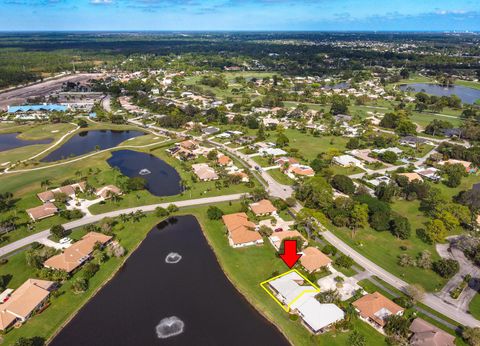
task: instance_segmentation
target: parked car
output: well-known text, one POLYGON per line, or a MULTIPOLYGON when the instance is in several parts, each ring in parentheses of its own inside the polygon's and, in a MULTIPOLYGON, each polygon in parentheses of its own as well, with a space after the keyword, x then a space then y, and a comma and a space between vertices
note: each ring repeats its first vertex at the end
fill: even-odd
POLYGON ((67 244, 72 242, 72 239, 68 237, 65 237, 59 240, 60 245, 61 244, 67 244))

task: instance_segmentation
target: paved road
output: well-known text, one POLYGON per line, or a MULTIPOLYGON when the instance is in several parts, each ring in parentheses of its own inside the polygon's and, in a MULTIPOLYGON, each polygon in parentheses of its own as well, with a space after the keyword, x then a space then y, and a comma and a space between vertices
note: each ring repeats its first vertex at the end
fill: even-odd
MULTIPOLYGON (((329 230, 321 233, 324 238, 343 253, 349 256, 357 263, 365 269, 397 289, 405 293, 408 284, 366 258, 360 254, 334 235, 329 230)), ((431 293, 427 293, 422 302, 429 307, 449 318, 456 321, 461 324, 472 327, 480 327, 480 322, 470 315, 461 310, 457 310, 455 306, 450 303, 431 293)))
MULTIPOLYGON (((167 208, 170 204, 174 204, 179 208, 184 207, 214 204, 224 202, 239 200, 246 194, 232 194, 221 196, 211 197, 172 202, 141 206, 132 208, 124 209, 96 215, 89 216, 78 220, 63 224, 65 229, 72 229, 97 222, 107 217, 117 217, 121 214, 128 214, 140 210, 144 212, 149 212, 153 211, 158 207, 167 208)), ((50 230, 45 230, 24 238, 0 248, 0 257, 12 252, 16 251, 33 243, 48 237, 50 234, 50 230)))

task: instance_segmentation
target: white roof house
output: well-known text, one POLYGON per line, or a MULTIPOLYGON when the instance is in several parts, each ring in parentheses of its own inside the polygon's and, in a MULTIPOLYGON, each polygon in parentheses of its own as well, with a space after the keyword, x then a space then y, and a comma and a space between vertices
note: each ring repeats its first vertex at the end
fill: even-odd
POLYGON ((372 152, 374 152, 378 154, 383 154, 388 151, 393 152, 398 155, 402 153, 404 151, 396 147, 389 147, 391 148, 381 149, 373 149, 372 152))
POLYGON ((354 157, 350 155, 340 155, 342 156, 337 156, 332 159, 333 162, 339 165, 344 167, 355 166, 359 167, 362 166, 362 162, 354 157))
POLYGON ((290 308, 290 312, 297 313, 302 319, 304 323, 312 332, 317 333, 328 326, 341 320, 344 318, 344 312, 334 304, 322 304, 314 298, 319 292, 318 288, 308 285, 302 285, 306 282, 298 273, 294 272, 289 273, 269 282, 269 284, 275 292, 278 299, 284 304, 290 308))
POLYGON ((287 153, 287 152, 281 149, 277 148, 263 148, 258 151, 263 155, 267 155, 278 156, 286 155, 287 153))

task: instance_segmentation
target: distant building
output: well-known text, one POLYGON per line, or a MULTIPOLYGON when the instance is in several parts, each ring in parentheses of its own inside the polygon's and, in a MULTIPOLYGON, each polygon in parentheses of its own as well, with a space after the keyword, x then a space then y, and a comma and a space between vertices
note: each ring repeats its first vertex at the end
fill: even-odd
POLYGON ((332 162, 343 167, 351 167, 353 166, 358 167, 362 166, 362 162, 354 157, 349 155, 340 155, 342 156, 337 156, 332 159, 332 162))
POLYGON ((51 112, 55 111, 60 112, 66 112, 68 109, 68 107, 64 105, 50 104, 45 104, 41 105, 34 105, 12 106, 8 106, 7 112, 10 113, 16 113, 18 112, 22 113, 33 112, 51 112))
POLYGON ((209 165, 205 163, 201 163, 199 164, 194 164, 193 163, 192 168, 196 176, 202 181, 209 181, 216 180, 219 178, 217 174, 214 169, 209 166, 209 165))

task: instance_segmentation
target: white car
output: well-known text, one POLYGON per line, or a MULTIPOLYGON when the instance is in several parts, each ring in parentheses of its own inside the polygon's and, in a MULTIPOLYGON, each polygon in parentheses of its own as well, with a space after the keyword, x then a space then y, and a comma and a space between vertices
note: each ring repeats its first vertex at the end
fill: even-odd
POLYGON ((68 237, 66 237, 59 240, 60 245, 61 244, 65 244, 73 242, 72 241, 72 239, 68 237))

